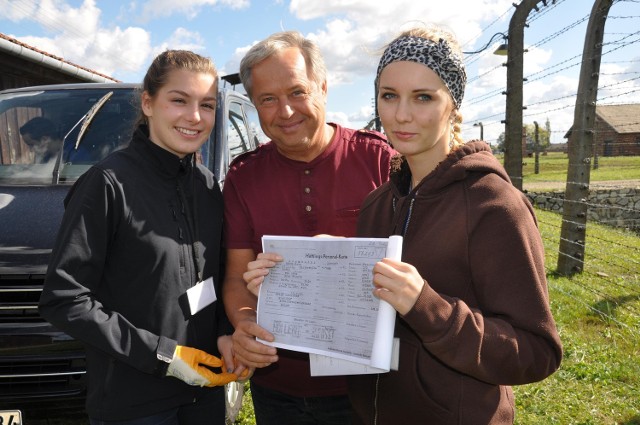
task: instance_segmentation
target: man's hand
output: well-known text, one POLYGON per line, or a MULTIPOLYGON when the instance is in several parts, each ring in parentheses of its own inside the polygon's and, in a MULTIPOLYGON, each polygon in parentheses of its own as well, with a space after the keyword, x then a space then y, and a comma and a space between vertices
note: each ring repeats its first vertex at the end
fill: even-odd
POLYGON ((274 341, 274 336, 257 324, 256 319, 257 297, 250 292, 243 277, 249 263, 257 259, 252 249, 228 249, 225 276, 223 287, 224 304, 227 315, 235 329, 232 339, 235 358, 237 362, 250 368, 265 367, 278 360, 276 349, 256 341, 256 337, 266 341, 274 341))
POLYGON ((274 341, 274 336, 256 323, 255 314, 247 313, 246 317, 236 324, 235 331, 232 336, 234 353, 238 362, 252 368, 260 368, 268 366, 278 360, 277 352, 276 348, 264 344, 260 342, 256 341, 256 337, 269 342, 274 341))
POLYGON ((206 367, 223 368, 225 364, 223 360, 198 349, 178 345, 174 353, 173 358, 168 367, 166 375, 175 377, 192 386, 205 386, 210 387, 217 386, 221 386, 233 381, 237 380, 238 376, 232 373, 224 372, 217 374, 206 367))

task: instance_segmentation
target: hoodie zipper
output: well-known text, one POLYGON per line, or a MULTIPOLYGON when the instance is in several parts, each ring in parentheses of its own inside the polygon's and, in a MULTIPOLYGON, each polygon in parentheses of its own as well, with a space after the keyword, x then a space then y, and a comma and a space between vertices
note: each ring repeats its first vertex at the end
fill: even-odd
MULTIPOLYGON (((415 192, 412 196, 410 202, 408 211, 403 224, 401 236, 405 236, 412 216, 412 212, 415 200, 415 198, 418 192, 415 192)), ((393 209, 395 214, 396 210, 397 198, 394 197, 392 203, 393 209)))

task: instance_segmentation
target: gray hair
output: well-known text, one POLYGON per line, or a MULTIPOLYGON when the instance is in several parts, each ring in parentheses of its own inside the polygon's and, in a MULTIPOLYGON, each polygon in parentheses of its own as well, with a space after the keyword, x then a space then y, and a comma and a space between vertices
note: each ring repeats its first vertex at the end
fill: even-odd
POLYGON ((326 81, 326 66, 321 53, 317 45, 312 41, 306 38, 300 33, 296 31, 285 31, 272 34, 267 38, 259 42, 250 48, 241 61, 239 75, 245 89, 249 97, 252 98, 252 81, 251 76, 252 68, 264 60, 277 53, 289 48, 298 48, 305 60, 308 75, 316 84, 321 85, 326 81))

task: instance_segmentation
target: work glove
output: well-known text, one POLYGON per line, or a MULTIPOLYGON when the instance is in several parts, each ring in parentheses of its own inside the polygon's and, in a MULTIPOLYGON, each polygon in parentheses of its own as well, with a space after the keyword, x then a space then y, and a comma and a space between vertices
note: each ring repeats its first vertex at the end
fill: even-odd
POLYGON ((216 368, 224 368, 224 360, 197 349, 178 345, 175 351, 172 359, 168 367, 166 375, 175 377, 192 386, 205 386, 210 387, 217 386, 221 386, 233 381, 237 381, 238 375, 227 372, 215 373, 205 366, 216 368))

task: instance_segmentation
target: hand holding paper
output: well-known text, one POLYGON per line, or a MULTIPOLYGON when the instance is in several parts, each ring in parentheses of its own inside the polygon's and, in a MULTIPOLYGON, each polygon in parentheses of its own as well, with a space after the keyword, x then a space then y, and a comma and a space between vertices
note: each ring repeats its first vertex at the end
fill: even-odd
POLYGON ((256 340, 256 337, 266 341, 273 341, 273 335, 256 323, 255 313, 252 310, 246 309, 242 313, 244 317, 236 323, 235 330, 232 336, 235 358, 241 363, 251 368, 261 368, 266 367, 275 362, 278 361, 277 350, 273 347, 264 344, 256 340))
POLYGON ((374 274, 373 281, 376 287, 374 291, 374 295, 390 304, 396 311, 402 315, 407 314, 414 306, 421 292, 424 285, 424 281, 413 265, 409 264, 386 258, 374 265, 374 274))

